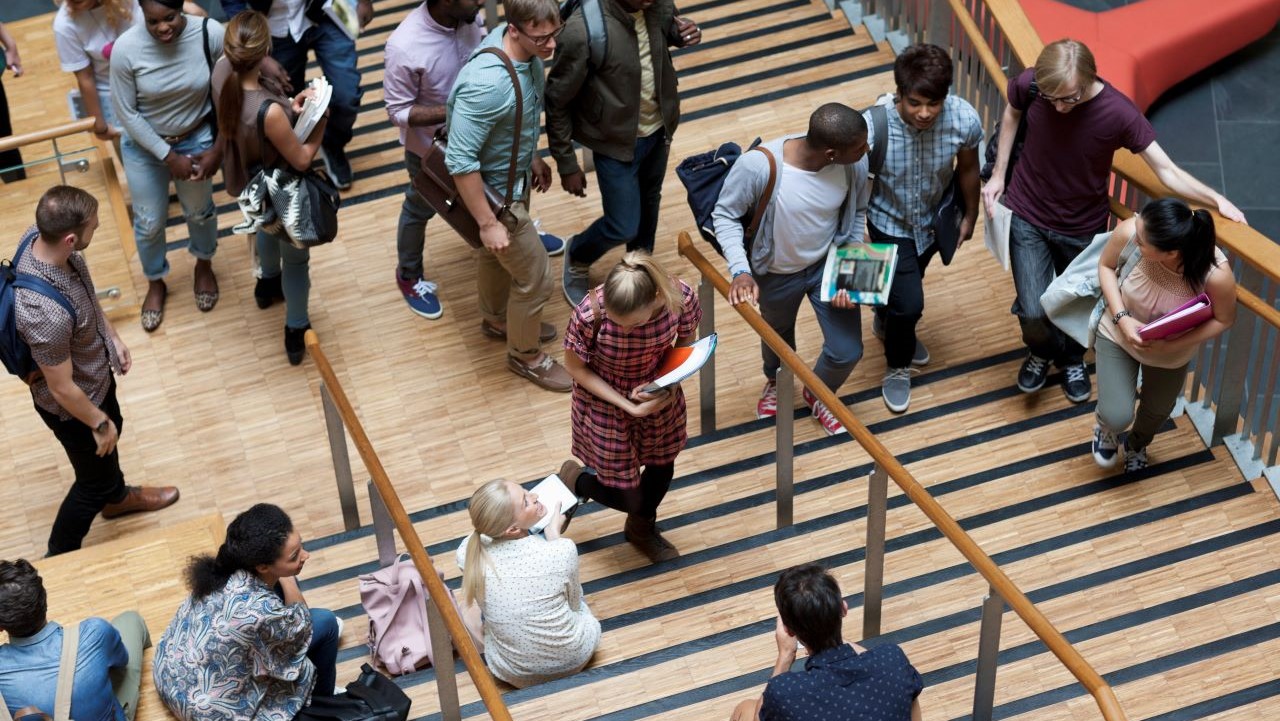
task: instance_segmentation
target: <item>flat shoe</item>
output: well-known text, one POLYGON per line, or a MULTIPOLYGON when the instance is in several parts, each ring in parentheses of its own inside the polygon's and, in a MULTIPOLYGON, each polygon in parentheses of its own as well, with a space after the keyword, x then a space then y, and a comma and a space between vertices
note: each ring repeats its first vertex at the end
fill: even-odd
POLYGON ((530 381, 541 388, 555 392, 570 392, 573 387, 573 380, 567 371, 557 362, 548 355, 544 355, 542 362, 535 366, 530 367, 520 360, 509 355, 507 359, 507 367, 513 373, 530 381))
MULTIPOLYGON (((507 336, 505 329, 501 329, 494 326, 487 321, 482 321, 480 327, 482 334, 490 338, 497 340, 506 340, 507 336)), ((546 343, 556 338, 557 334, 555 327, 548 323, 544 322, 540 324, 540 330, 539 339, 540 343, 546 343)))
POLYGON ((161 325, 164 315, 164 307, 167 300, 168 291, 166 287, 161 299, 160 309, 144 309, 141 311, 140 320, 142 328, 149 333, 153 332, 161 325))

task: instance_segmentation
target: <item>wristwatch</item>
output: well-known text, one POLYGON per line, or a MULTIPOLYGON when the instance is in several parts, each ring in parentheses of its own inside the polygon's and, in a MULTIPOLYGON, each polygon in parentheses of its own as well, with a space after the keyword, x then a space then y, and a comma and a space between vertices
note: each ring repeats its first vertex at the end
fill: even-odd
POLYGON ((751 275, 751 270, 740 270, 733 273, 731 279, 735 279, 742 275, 751 275))
POLYGON ((1113 323, 1118 325, 1120 320, 1125 317, 1130 317, 1131 313, 1126 309, 1124 309, 1114 314, 1113 319, 1113 323))
POLYGON ((109 418, 104 418, 104 420, 102 421, 93 429, 95 433, 103 433, 107 430, 109 423, 109 418))

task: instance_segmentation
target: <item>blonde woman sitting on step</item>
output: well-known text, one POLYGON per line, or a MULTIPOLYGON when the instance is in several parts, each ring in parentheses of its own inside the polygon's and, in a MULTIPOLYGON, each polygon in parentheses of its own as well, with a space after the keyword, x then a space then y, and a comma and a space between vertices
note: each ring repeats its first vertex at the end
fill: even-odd
MULTIPOLYGON (((578 555, 574 541, 560 536, 564 521, 559 509, 544 534, 530 535, 530 530, 548 511, 535 495, 514 483, 500 479, 487 482, 470 498, 469 511, 474 530, 457 550, 458 566, 463 569, 463 594, 467 626, 474 637, 482 639, 486 662, 495 677, 520 688, 570 675, 582 669, 590 659, 600 639, 601 627, 586 605, 578 573, 578 555)), ((560 476, 576 475, 577 463, 567 463, 560 476)))

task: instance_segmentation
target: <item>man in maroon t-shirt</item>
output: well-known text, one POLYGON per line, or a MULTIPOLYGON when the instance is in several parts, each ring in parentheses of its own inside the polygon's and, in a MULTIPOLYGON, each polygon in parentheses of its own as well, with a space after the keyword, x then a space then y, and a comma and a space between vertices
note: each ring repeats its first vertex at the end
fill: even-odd
POLYGON ((1008 104, 1002 117, 1002 128, 1016 129, 1025 112, 1027 123, 1025 143, 1006 190, 1004 181, 1014 140, 1014 132, 1001 132, 995 168, 982 193, 989 212, 1000 199, 1013 212, 1010 237, 1010 257, 1017 296, 1011 310, 1018 317, 1028 354, 1018 373, 1017 387, 1027 394, 1039 390, 1046 382, 1050 361, 1063 371, 1062 384, 1065 395, 1076 404, 1088 400, 1092 390, 1083 358, 1084 348, 1057 329, 1045 315, 1039 298, 1056 276, 1107 227, 1109 217, 1108 184, 1113 154, 1123 147, 1142 157, 1161 181, 1177 195, 1216 208, 1223 216, 1243 223, 1245 217, 1232 203, 1175 165, 1155 141, 1155 130, 1128 97, 1097 76, 1095 60, 1086 45, 1066 38, 1045 46, 1034 66, 1008 81, 1008 104))

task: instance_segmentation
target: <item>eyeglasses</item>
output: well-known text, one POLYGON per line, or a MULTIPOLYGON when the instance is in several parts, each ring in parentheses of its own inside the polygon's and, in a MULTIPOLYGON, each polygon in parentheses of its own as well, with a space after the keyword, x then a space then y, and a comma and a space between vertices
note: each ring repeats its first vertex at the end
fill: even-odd
POLYGON ((517 27, 521 34, 538 47, 544 47, 551 41, 559 36, 563 31, 565 27, 562 23, 553 31, 549 33, 541 35, 533 35, 526 32, 525 29, 517 27))
POLYGON ((1046 95, 1041 95, 1045 100, 1051 103, 1062 103, 1066 105, 1074 105, 1080 103, 1083 98, 1083 88, 1081 88, 1072 95, 1068 96, 1054 97, 1046 95))

